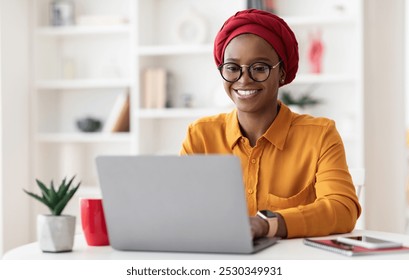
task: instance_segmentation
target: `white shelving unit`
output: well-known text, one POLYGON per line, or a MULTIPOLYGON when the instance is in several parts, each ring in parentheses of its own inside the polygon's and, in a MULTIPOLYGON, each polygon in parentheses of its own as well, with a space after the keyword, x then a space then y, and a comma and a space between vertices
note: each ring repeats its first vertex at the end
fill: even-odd
MULTIPOLYGON (((186 0, 75 0, 76 15, 109 15, 124 18, 124 24, 54 27, 49 25, 48 0, 33 0, 32 6, 34 14, 32 26, 33 57, 32 100, 33 156, 32 175, 45 181, 75 174, 83 181, 83 187, 78 196, 98 195, 98 185, 94 161, 96 154, 159 154, 178 153, 188 124, 199 117, 231 110, 213 59, 213 39, 224 21, 237 11, 246 8, 247 0, 231 1, 221 6, 219 0, 190 1, 186 0), (75 123, 78 118, 90 116, 106 121, 116 97, 124 91, 129 91, 131 104, 130 133, 83 133, 76 128, 75 123), (173 108, 148 109, 142 107, 141 98, 144 92, 142 74, 147 67, 164 67, 171 75, 168 93, 173 108), (183 98, 187 94, 192 100, 191 108, 183 108, 183 98)), ((300 68, 295 82, 281 89, 291 91, 297 94, 307 91, 322 100, 323 104, 312 109, 310 114, 330 117, 335 120, 345 143, 350 167, 363 167, 363 142, 362 29, 362 0, 277 0, 277 13, 287 21, 297 35, 300 51, 300 68), (323 70, 319 75, 309 73, 307 60, 308 34, 317 30, 321 32, 324 45, 323 70)))
POLYGON ((93 117, 105 122, 108 117, 113 104, 118 95, 126 91, 133 95, 135 86, 135 1, 129 0, 103 1, 90 0, 74 1, 76 17, 90 16, 94 18, 110 16, 120 20, 114 24, 108 24, 102 20, 98 23, 85 25, 50 26, 49 0, 32 0, 31 7, 33 12, 32 29, 32 86, 31 90, 33 147, 32 176, 48 182, 52 179, 57 181, 65 176, 69 177, 76 174, 82 185, 75 197, 64 212, 78 214, 78 197, 100 196, 94 161, 95 156, 101 154, 129 154, 134 152, 135 135, 133 130, 128 133, 107 133, 103 132, 83 133, 76 126, 76 120, 86 117, 93 117))
POLYGON ((290 91, 296 95, 308 92, 322 101, 320 105, 309 109, 308 113, 318 116, 324 116, 335 120, 339 131, 344 141, 347 154, 347 158, 350 168, 363 168, 363 61, 363 22, 362 1, 340 0, 333 0, 329 1, 319 0, 302 1, 298 0, 278 0, 277 5, 278 14, 282 16, 294 31, 299 43, 300 58, 299 71, 295 80, 291 84, 280 89, 290 91), (315 33, 320 33, 324 46, 322 66, 322 72, 318 74, 310 74, 308 60, 308 49, 310 42, 309 35, 315 33))
POLYGON ((186 133, 187 125, 194 120, 200 117, 225 111, 225 107, 215 106, 214 100, 216 95, 221 92, 224 96, 222 84, 213 60, 213 40, 217 32, 225 20, 235 12, 246 8, 246 1, 234 1, 222 6, 218 0, 197 1, 179 0, 175 1, 161 0, 152 1, 148 0, 140 0, 137 5, 137 26, 136 67, 140 74, 137 78, 137 91, 143 96, 143 86, 142 72, 149 67, 163 67, 171 74, 171 80, 168 95, 172 108, 155 109, 143 108, 137 101, 134 113, 135 125, 137 130, 143 133, 144 137, 139 137, 136 148, 138 153, 171 154, 178 153, 186 133), (183 108, 183 98, 187 94, 192 100, 192 108, 183 108), (187 31, 183 28, 191 29, 187 31))
MULTIPOLYGON (((277 0, 277 13, 284 18, 297 34, 300 50, 300 67, 297 77, 292 84, 282 88, 299 94, 309 91, 324 103, 308 111, 313 115, 330 117, 335 120, 346 147, 349 165, 355 167, 363 167, 363 123, 362 48, 362 1, 334 0, 330 1, 318 0, 303 1, 299 0, 277 0), (309 72, 307 58, 308 37, 310 33, 320 31, 324 45, 323 70, 321 74, 313 74, 309 72)), ((171 90, 171 94, 177 107, 183 93, 191 93, 195 101, 195 109, 139 109, 134 112, 140 130, 151 135, 139 141, 137 150, 141 153, 177 153, 184 135, 186 125, 191 121, 203 115, 213 114, 227 109, 214 106, 215 95, 224 95, 219 75, 215 69, 212 53, 214 36, 210 36, 200 44, 182 44, 169 34, 174 34, 172 29, 185 12, 181 7, 192 11, 201 18, 206 18, 207 22, 218 23, 207 27, 215 33, 225 19, 236 11, 246 7, 246 1, 237 1, 230 11, 220 11, 220 17, 215 13, 212 1, 205 2, 197 1, 193 4, 182 0, 170 2, 165 0, 151 1, 138 1, 139 11, 148 11, 144 13, 137 13, 139 26, 143 28, 139 33, 136 55, 137 67, 140 71, 149 66, 163 66, 175 75, 180 84, 171 90), (174 136, 165 144, 161 141, 154 144, 149 139, 157 137, 169 138, 169 134, 162 132, 167 130, 161 127, 173 126, 174 136), (186 69, 197 71, 195 79, 189 80, 193 75, 180 70, 186 69), (152 10, 157 17, 152 23, 152 10), (166 34, 158 37, 150 36, 152 34, 166 34), (175 18, 175 8, 180 12, 175 18), (193 65, 200 65, 200 71, 193 65)), ((137 81, 139 92, 142 93, 141 80, 137 81)))

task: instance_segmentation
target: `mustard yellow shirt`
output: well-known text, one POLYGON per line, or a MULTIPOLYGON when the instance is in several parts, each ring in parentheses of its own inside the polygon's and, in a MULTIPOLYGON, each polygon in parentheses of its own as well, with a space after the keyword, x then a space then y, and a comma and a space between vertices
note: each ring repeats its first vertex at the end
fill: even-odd
POLYGON ((230 113, 201 118, 190 125, 181 150, 181 154, 234 154, 241 159, 249 215, 255 215, 258 210, 268 210, 280 213, 284 218, 287 228, 287 238, 326 235, 351 231, 354 227, 361 210, 348 169, 343 143, 333 121, 328 119, 296 114, 290 111, 287 106, 281 103, 281 108, 275 120, 263 136, 257 142, 255 146, 251 147, 248 139, 243 136, 240 130, 236 109, 230 113))

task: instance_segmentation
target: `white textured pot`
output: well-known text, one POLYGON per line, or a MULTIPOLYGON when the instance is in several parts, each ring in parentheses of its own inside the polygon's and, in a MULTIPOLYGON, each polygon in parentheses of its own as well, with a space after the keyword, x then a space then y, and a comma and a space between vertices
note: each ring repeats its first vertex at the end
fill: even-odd
POLYGON ((56 216, 54 215, 38 215, 37 220, 37 235, 40 248, 43 252, 65 252, 72 251, 74 241, 75 227, 75 216, 67 215, 56 216))

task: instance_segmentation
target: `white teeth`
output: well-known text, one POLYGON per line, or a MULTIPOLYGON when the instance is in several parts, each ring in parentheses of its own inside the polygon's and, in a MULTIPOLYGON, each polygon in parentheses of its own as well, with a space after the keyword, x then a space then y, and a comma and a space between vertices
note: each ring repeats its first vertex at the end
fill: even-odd
POLYGON ((237 90, 237 93, 242 96, 247 96, 257 93, 257 90, 237 90))

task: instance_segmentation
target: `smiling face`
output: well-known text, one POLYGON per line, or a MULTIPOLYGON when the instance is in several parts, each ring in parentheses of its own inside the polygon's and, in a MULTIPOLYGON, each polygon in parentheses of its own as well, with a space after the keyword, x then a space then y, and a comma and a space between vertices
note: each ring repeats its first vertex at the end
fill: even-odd
MULTIPOLYGON (((231 83, 224 80, 224 87, 226 92, 235 104, 239 113, 250 113, 265 114, 276 113, 275 109, 277 105, 278 88, 282 79, 285 79, 285 73, 281 66, 272 69, 268 78, 262 82, 257 82, 250 78, 247 67, 243 67, 243 74, 238 81, 231 83)), ((224 63, 232 62, 242 66, 244 65, 248 66, 256 62, 261 62, 266 63, 272 66, 276 65, 280 60, 277 54, 271 45, 259 36, 252 34, 242 34, 231 40, 225 50, 224 55, 224 63)))

